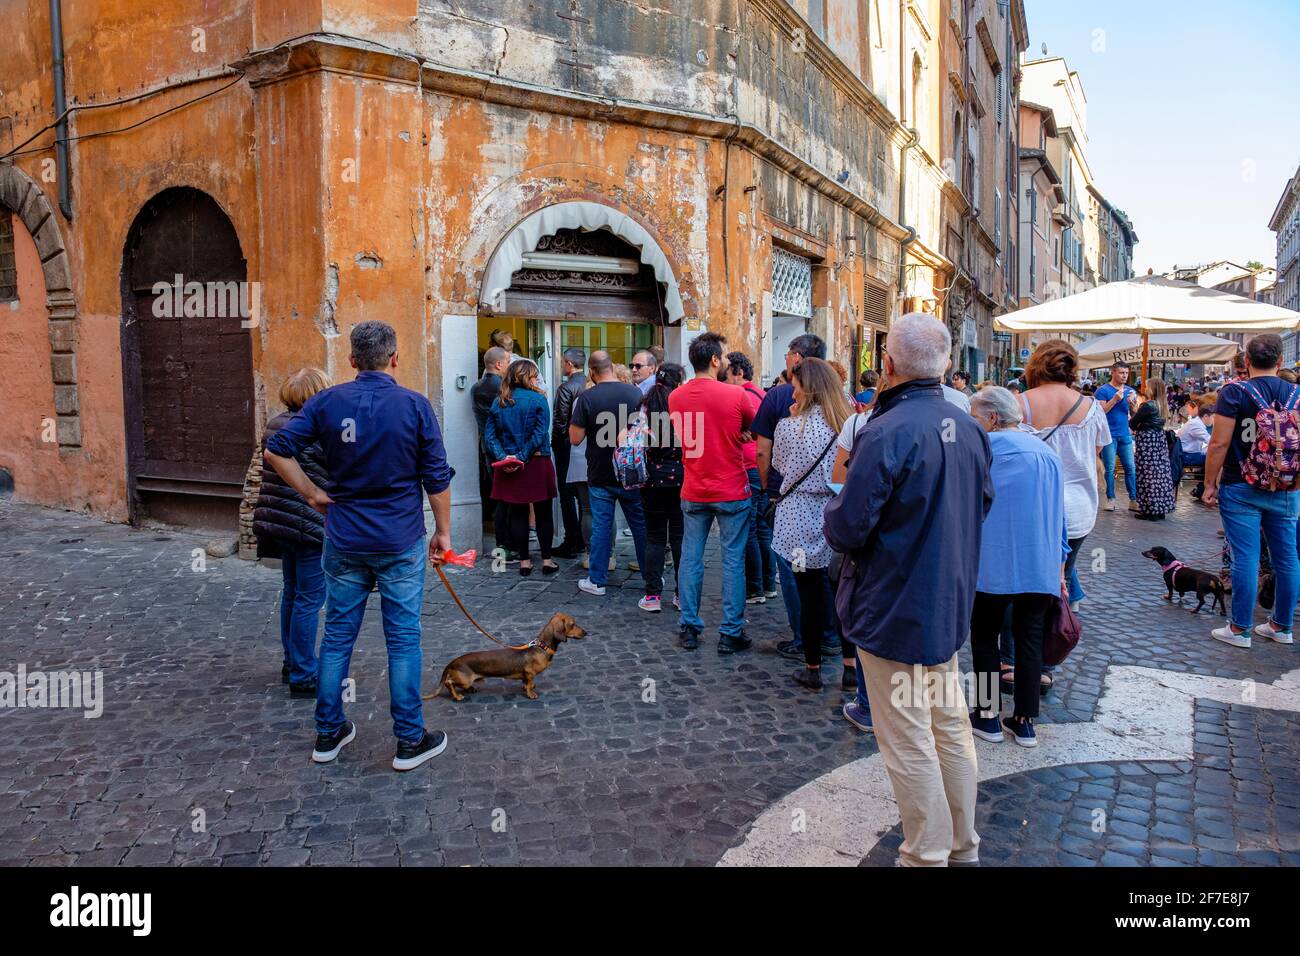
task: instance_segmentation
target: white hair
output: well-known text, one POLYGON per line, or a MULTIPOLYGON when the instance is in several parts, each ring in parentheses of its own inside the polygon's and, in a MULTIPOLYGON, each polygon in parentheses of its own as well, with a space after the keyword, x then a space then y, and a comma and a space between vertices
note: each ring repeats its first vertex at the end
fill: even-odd
POLYGON ((946 326, 931 314, 914 312, 903 315, 892 323, 888 331, 887 350, 900 379, 917 379, 940 378, 945 372, 951 357, 951 336, 946 326))
POLYGON ((971 398, 972 412, 981 414, 987 412, 993 415, 997 428, 1004 428, 1019 425, 1023 420, 1023 412, 1019 402, 1008 389, 1000 386, 989 386, 980 390, 971 398))

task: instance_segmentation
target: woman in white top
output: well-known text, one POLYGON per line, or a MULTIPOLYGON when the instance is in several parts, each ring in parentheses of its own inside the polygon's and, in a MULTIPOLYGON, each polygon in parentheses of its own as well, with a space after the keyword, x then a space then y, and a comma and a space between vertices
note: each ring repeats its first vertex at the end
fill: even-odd
POLYGON ((1195 400, 1189 400, 1184 407, 1189 418, 1178 430, 1184 465, 1203 465, 1210 437, 1209 432, 1201 417, 1202 408, 1195 400))
POLYGON ((1105 414, 1095 400, 1082 395, 1072 387, 1076 381, 1079 359, 1075 348, 1063 340, 1049 340, 1038 347, 1026 366, 1025 378, 1028 388, 1019 398, 1025 414, 1022 429, 1037 435, 1056 451, 1061 460, 1065 485, 1065 511, 1071 552, 1065 568, 1073 606, 1084 596, 1074 568, 1083 542, 1095 525, 1099 502, 1096 465, 1097 455, 1111 440, 1105 414))
MULTIPOLYGON (((833 497, 831 483, 837 438, 852 410, 838 374, 826 361, 806 357, 793 369, 794 401, 791 416, 777 424, 773 438, 772 467, 784 477, 773 530, 773 549, 792 566, 801 604, 800 634, 816 635, 825 633, 831 610, 826 604, 827 574, 833 554, 824 534, 824 509, 833 497)), ((795 682, 810 690, 821 690, 821 642, 816 640, 804 640, 805 668, 792 675, 795 682)), ((856 690, 856 656, 841 637, 844 666, 843 687, 856 690)))

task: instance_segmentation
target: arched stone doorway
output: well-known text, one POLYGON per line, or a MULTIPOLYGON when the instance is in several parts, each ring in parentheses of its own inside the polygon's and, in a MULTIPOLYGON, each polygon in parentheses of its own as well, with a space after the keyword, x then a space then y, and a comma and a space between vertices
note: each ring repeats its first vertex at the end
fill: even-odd
POLYGON ((143 207, 128 233, 122 268, 122 348, 129 487, 134 521, 148 516, 171 523, 235 531, 246 469, 255 444, 255 401, 249 316, 253 299, 246 281, 246 264, 233 222, 210 196, 193 188, 177 187, 160 192, 143 207))
POLYGON ((537 359, 551 393, 560 381, 560 355, 570 343, 611 351, 616 361, 627 362, 635 351, 653 343, 664 346, 667 361, 682 362, 691 333, 685 333, 683 298, 674 268, 661 245, 643 225, 621 211, 590 200, 555 203, 531 213, 507 232, 495 248, 484 270, 477 315, 444 315, 440 328, 443 428, 448 438, 448 454, 456 473, 453 483, 453 535, 458 547, 480 546, 484 521, 481 453, 470 387, 482 372, 481 358, 493 329, 508 329, 516 340, 515 351, 537 359))
POLYGON ((614 208, 587 201, 571 201, 542 208, 524 219, 501 240, 485 271, 480 302, 480 349, 494 328, 504 328, 514 336, 517 351, 537 360, 549 384, 559 381, 559 354, 570 345, 609 351, 616 362, 628 362, 636 351, 649 345, 665 345, 669 360, 677 361, 681 346, 682 299, 675 274, 663 250, 642 225, 614 208))
POLYGON ((57 440, 61 451, 76 451, 82 443, 76 352, 76 330, 77 308, 71 280, 69 260, 54 209, 41 188, 28 176, 9 161, 0 162, 0 207, 13 213, 31 235, 39 254, 46 287, 46 307, 49 313, 49 337, 51 348, 51 364, 57 419, 57 440))

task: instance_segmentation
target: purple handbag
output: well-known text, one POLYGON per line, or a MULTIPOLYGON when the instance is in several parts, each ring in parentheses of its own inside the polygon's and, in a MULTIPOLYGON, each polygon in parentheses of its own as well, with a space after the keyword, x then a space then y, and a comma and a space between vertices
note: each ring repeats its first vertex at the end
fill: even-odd
POLYGON ((1042 652, 1042 663, 1046 666, 1056 666, 1064 662, 1077 645, 1081 636, 1082 626, 1078 617, 1071 609, 1068 602, 1064 597, 1057 596, 1048 611, 1045 625, 1042 652))

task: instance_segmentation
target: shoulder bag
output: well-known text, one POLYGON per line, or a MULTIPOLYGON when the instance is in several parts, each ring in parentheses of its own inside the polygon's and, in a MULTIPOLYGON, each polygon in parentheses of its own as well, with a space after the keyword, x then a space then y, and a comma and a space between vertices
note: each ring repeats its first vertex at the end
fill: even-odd
POLYGON ((782 493, 770 494, 768 504, 763 517, 770 525, 774 525, 775 518, 778 506, 787 496, 797 490, 802 484, 821 464, 831 449, 838 441, 838 433, 832 435, 831 439, 811 467, 795 482, 791 485, 789 491, 782 493))

